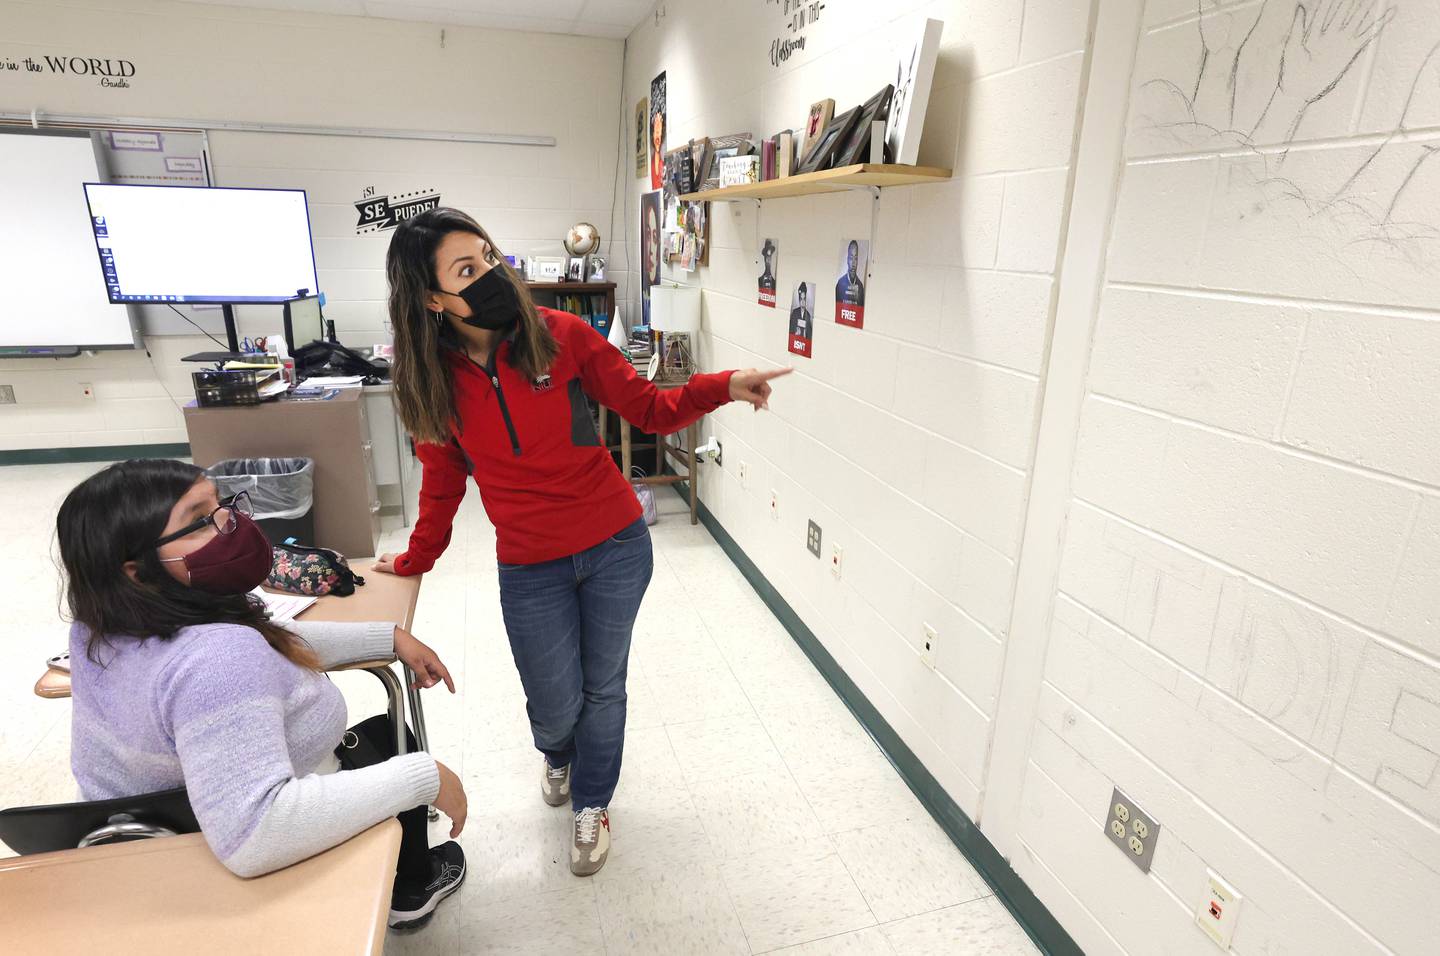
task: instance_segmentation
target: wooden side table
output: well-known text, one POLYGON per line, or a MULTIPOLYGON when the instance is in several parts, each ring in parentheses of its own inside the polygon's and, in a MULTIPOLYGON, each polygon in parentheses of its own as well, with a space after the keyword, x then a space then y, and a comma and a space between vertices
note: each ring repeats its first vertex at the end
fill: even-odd
MULTIPOLYGON (((683 430, 685 446, 669 442, 664 434, 657 434, 654 443, 631 443, 631 424, 622 416, 618 416, 620 424, 620 446, 607 446, 608 451, 620 450, 622 460, 622 469, 627 480, 653 486, 662 485, 666 486, 684 482, 688 482, 691 525, 698 524, 698 472, 695 450, 698 446, 699 424, 694 422, 683 430), (642 478, 632 478, 633 451, 655 449, 655 475, 642 478), (684 474, 663 475, 667 455, 687 466, 684 474)), ((606 436, 609 410, 605 405, 599 404, 600 435, 606 436)), ((656 387, 665 390, 683 387, 686 382, 655 382, 656 387)))

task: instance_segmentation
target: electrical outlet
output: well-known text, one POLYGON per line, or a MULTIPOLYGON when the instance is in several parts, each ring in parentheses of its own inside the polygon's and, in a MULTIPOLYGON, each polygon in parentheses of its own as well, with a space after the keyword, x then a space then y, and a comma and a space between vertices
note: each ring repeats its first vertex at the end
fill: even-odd
POLYGON ((1229 949, 1237 921, 1243 896, 1212 870, 1208 870, 1207 892, 1196 913, 1196 924, 1223 950, 1229 949))
POLYGON ((9 385, 0 385, 0 404, 15 404, 16 400, 13 386, 9 385))
POLYGON ((93 386, 89 383, 80 383, 79 387, 81 392, 81 398, 86 401, 93 400, 95 396, 93 386))
POLYGON ((1149 873, 1153 860, 1155 846, 1161 826, 1116 787, 1112 794, 1105 825, 1107 837, 1125 852, 1142 872, 1149 873))
POLYGON ((748 462, 741 460, 738 465, 738 478, 743 490, 748 488, 748 481, 749 473, 748 462))
POLYGON ((938 633, 934 627, 925 622, 923 629, 922 660, 926 666, 933 670, 936 666, 936 657, 938 642, 938 633))
POLYGON ((812 520, 808 521, 807 540, 807 548, 817 558, 821 557, 821 548, 822 534, 820 526, 812 520))
POLYGON ((842 577, 843 549, 838 545, 832 545, 831 554, 831 573, 837 580, 842 577))
POLYGON ((770 493, 770 501, 769 510, 771 519, 775 521, 779 520, 778 492, 772 489, 770 493))

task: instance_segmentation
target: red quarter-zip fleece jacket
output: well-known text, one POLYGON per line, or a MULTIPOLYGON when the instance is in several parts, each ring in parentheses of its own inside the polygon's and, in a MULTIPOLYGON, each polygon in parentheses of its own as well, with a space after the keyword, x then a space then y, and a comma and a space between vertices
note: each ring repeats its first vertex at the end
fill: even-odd
POLYGON ((394 561, 397 574, 412 575, 428 571, 450 543, 452 520, 472 475, 497 534, 497 558, 506 564, 530 564, 565 557, 599 544, 638 519, 643 512, 637 497, 597 435, 586 400, 588 395, 644 430, 670 435, 729 401, 729 372, 696 375, 682 388, 662 390, 638 376, 624 356, 587 323, 570 313, 538 308, 561 348, 548 376, 533 382, 508 363, 510 342, 501 342, 488 370, 458 351, 450 353, 457 419, 450 443, 417 443, 416 450, 423 467, 419 516, 406 551, 394 561))

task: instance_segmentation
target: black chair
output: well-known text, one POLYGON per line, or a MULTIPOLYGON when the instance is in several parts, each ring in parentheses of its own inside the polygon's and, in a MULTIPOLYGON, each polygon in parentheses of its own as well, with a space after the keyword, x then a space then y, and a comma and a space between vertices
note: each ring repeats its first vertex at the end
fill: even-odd
POLYGON ((0 839, 20 856, 113 843, 200 832, 184 787, 166 791, 100 801, 0 809, 0 839))

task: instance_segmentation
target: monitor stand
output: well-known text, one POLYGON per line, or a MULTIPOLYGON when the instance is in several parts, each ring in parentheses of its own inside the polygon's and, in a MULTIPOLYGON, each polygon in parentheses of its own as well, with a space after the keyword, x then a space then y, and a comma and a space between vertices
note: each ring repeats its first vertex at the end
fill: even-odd
POLYGON ((220 363, 231 361, 242 361, 249 357, 246 353, 241 352, 236 321, 232 303, 223 303, 222 309, 229 352, 218 351, 197 353, 181 358, 185 362, 220 363))

